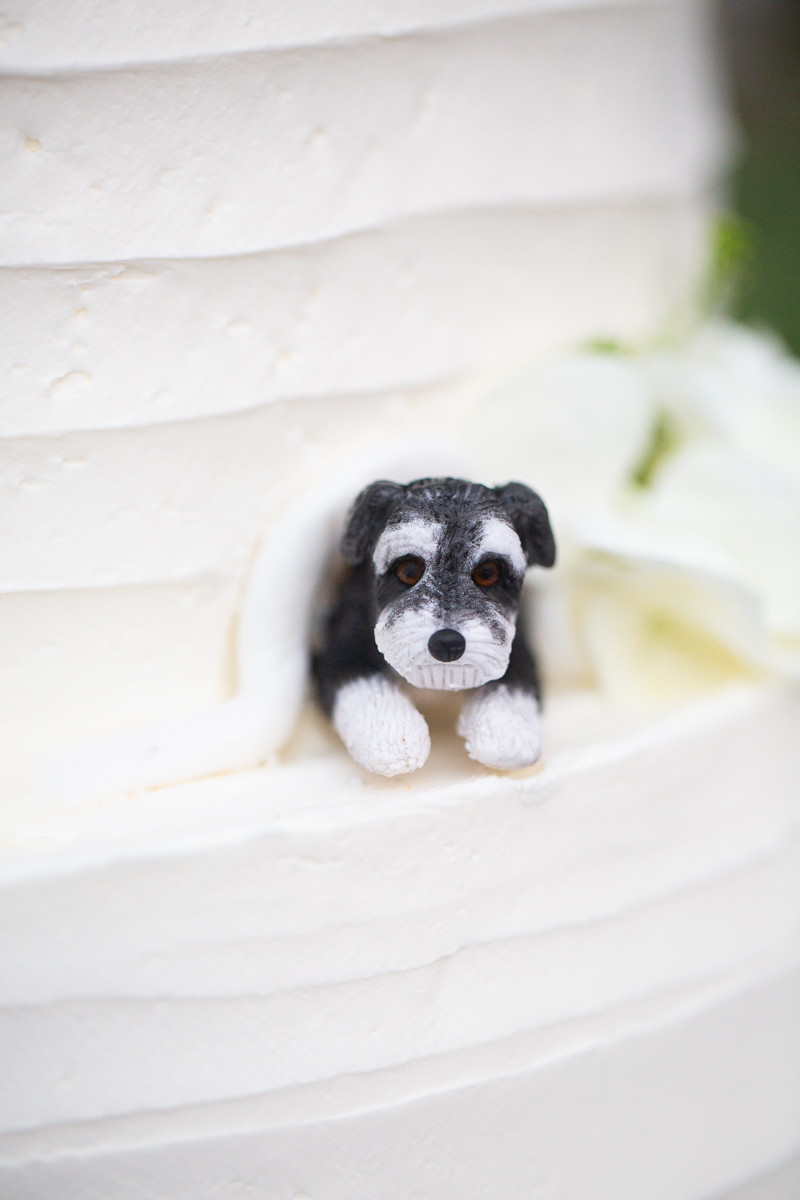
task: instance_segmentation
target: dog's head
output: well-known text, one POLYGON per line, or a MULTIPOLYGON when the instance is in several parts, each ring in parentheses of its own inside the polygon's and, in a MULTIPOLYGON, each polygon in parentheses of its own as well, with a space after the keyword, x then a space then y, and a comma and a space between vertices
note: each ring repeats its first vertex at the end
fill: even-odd
POLYGON ((505 674, 515 631, 518 603, 526 568, 535 564, 550 567, 555 559, 555 545, 546 509, 538 495, 525 485, 513 483, 495 489, 457 479, 422 479, 405 486, 383 480, 370 485, 357 498, 349 514, 342 544, 343 557, 352 567, 371 562, 376 645, 388 663, 414 687, 457 690, 480 686, 505 674))

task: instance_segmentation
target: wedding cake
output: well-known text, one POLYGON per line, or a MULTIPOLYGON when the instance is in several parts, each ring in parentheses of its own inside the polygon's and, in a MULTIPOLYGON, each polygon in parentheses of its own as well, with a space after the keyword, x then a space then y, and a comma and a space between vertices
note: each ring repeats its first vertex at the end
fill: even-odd
POLYGON ((10 2, 0 27, 4 123, 0 260, 4 388, 2 405, 0 883, 0 1195, 9 1199, 497 1200, 504 1195, 559 1200, 787 1200, 797 1194, 800 1144, 800 795, 800 371, 768 337, 707 319, 716 195, 733 143, 719 89, 708 6, 684 0, 340 0, 231 0, 10 2), (384 780, 357 767, 307 696, 308 649, 327 599, 343 512, 369 480, 453 473, 492 484, 521 479, 546 497, 560 549, 556 572, 532 574, 524 601, 546 682, 543 760, 525 771, 494 772, 471 761, 455 734, 451 696, 428 712, 434 749, 421 771, 384 780))

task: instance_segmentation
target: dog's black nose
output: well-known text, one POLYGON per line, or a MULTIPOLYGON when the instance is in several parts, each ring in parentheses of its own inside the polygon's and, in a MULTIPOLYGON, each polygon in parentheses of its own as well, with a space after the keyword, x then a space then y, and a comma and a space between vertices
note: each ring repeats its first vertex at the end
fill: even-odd
POLYGON ((432 634, 428 643, 429 650, 433 657, 442 662, 451 662, 457 660, 463 655, 466 645, 464 637, 457 631, 450 629, 441 629, 432 634))

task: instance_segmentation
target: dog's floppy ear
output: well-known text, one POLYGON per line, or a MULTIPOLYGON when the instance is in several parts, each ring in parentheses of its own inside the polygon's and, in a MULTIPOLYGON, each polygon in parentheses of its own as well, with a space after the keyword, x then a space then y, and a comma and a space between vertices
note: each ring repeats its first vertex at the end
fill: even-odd
POLYGON ((555 543, 546 507, 537 493, 524 484, 513 482, 493 489, 497 498, 508 514, 519 537, 529 565, 553 566, 556 555, 555 543))
POLYGON ((346 562, 352 566, 361 565, 386 523, 390 510, 395 502, 405 494, 406 487, 383 479, 371 484, 360 493, 354 502, 348 514, 341 543, 341 552, 346 562))

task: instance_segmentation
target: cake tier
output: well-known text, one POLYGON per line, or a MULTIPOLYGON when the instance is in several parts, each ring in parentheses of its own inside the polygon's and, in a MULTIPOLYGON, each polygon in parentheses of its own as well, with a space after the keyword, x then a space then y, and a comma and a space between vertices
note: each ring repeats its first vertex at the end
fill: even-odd
MULTIPOLYGON (((608 0, 371 0, 341 0, 334 6, 323 0, 308 0, 300 6, 292 0, 229 0, 223 10, 211 0, 173 0, 167 11, 155 0, 137 0, 136 4, 107 5, 101 0, 65 0, 53 11, 44 12, 35 0, 16 0, 1 29, 0 62, 4 71, 32 73, 189 58, 261 49, 313 44, 368 35, 391 35, 460 24, 503 15, 577 9, 606 5, 608 0)), ((649 3, 653 0, 621 0, 630 3, 649 3)))
POLYGON ((188 1197, 231 1195, 232 1180, 270 1196, 484 1197, 537 1187, 558 1200, 702 1200, 757 1176, 796 1151, 798 1123, 798 799, 797 690, 769 687, 735 689, 649 721, 622 720, 589 695, 555 698, 547 717, 545 766, 505 778, 471 767, 452 734, 436 730, 432 759, 413 781, 375 781, 309 730, 292 763, 28 821, 2 871, 3 1187, 6 1197, 85 1195, 188 1197))
POLYGON ((555 205, 607 200, 683 198, 709 187, 720 165, 725 136, 705 47, 704 6, 675 2, 516 17, 407 37, 368 39, 325 47, 219 56, 202 60, 33 78, 6 76, 0 83, 8 129, 4 135, 0 263, 19 264, 241 254, 312 241, 426 212, 515 204, 555 205))
MULTIPOLYGON (((0 534, 0 705, 13 750, 4 763, 4 795, 28 794, 27 774, 50 750, 221 704, 240 687, 234 645, 240 605, 255 556, 286 507, 311 490, 324 469, 360 450, 363 467, 352 487, 387 469, 385 447, 398 440, 446 447, 477 389, 486 395, 517 362, 597 338, 627 342, 648 338, 687 299, 704 264, 709 200, 728 141, 707 46, 706 6, 686 2, 574 6, 462 0, 428 5, 244 6, 158 16, 139 6, 66 7, 43 22, 34 6, 9 13, 3 61, 11 71, 0 83, 9 113, 0 262, 0 289, 5 386, 0 439, 3 524, 0 534)), ((406 456, 408 475, 462 469, 453 454, 406 456)), ((275 732, 248 765, 277 745, 275 732)))
POLYGON ((680 201, 632 201, 545 209, 519 207, 418 217, 386 227, 287 250, 224 258, 155 260, 81 267, 0 269, 0 349, 6 380, 0 430, 3 437, 69 433, 82 429, 127 428, 220 415, 288 399, 375 393, 508 368, 520 360, 600 337, 625 341, 647 339, 684 298, 706 256, 709 202, 702 196, 680 201))
MULTIPOLYGON (((643 341, 682 306, 703 267, 708 205, 728 143, 708 49, 705 6, 689 3, 574 4, 508 0, 311 4, 66 4, 42 22, 35 4, 19 0, 4 24, 5 157, 0 287, 9 382, 2 417, 4 520, 0 549, 4 798, 0 1008, 0 1189, 4 1197, 200 1200, 255 1192, 278 1200, 528 1196, 535 1187, 546 1200, 701 1200, 755 1178, 797 1151, 797 691, 748 686, 651 719, 620 715, 591 693, 554 696, 546 719, 545 766, 511 777, 470 766, 448 720, 434 731, 433 758, 412 782, 365 777, 310 714, 277 765, 256 766, 285 740, 300 704, 309 619, 342 506, 373 474, 452 471, 456 429, 478 477, 494 387, 523 360, 590 340, 643 341), (277 589, 263 568, 270 554, 292 568, 277 589)), ((557 516, 600 502, 641 457, 653 408, 633 370, 596 358, 558 363, 520 403, 503 401, 508 436, 557 516)), ((507 469, 495 441, 490 470, 507 469)))

